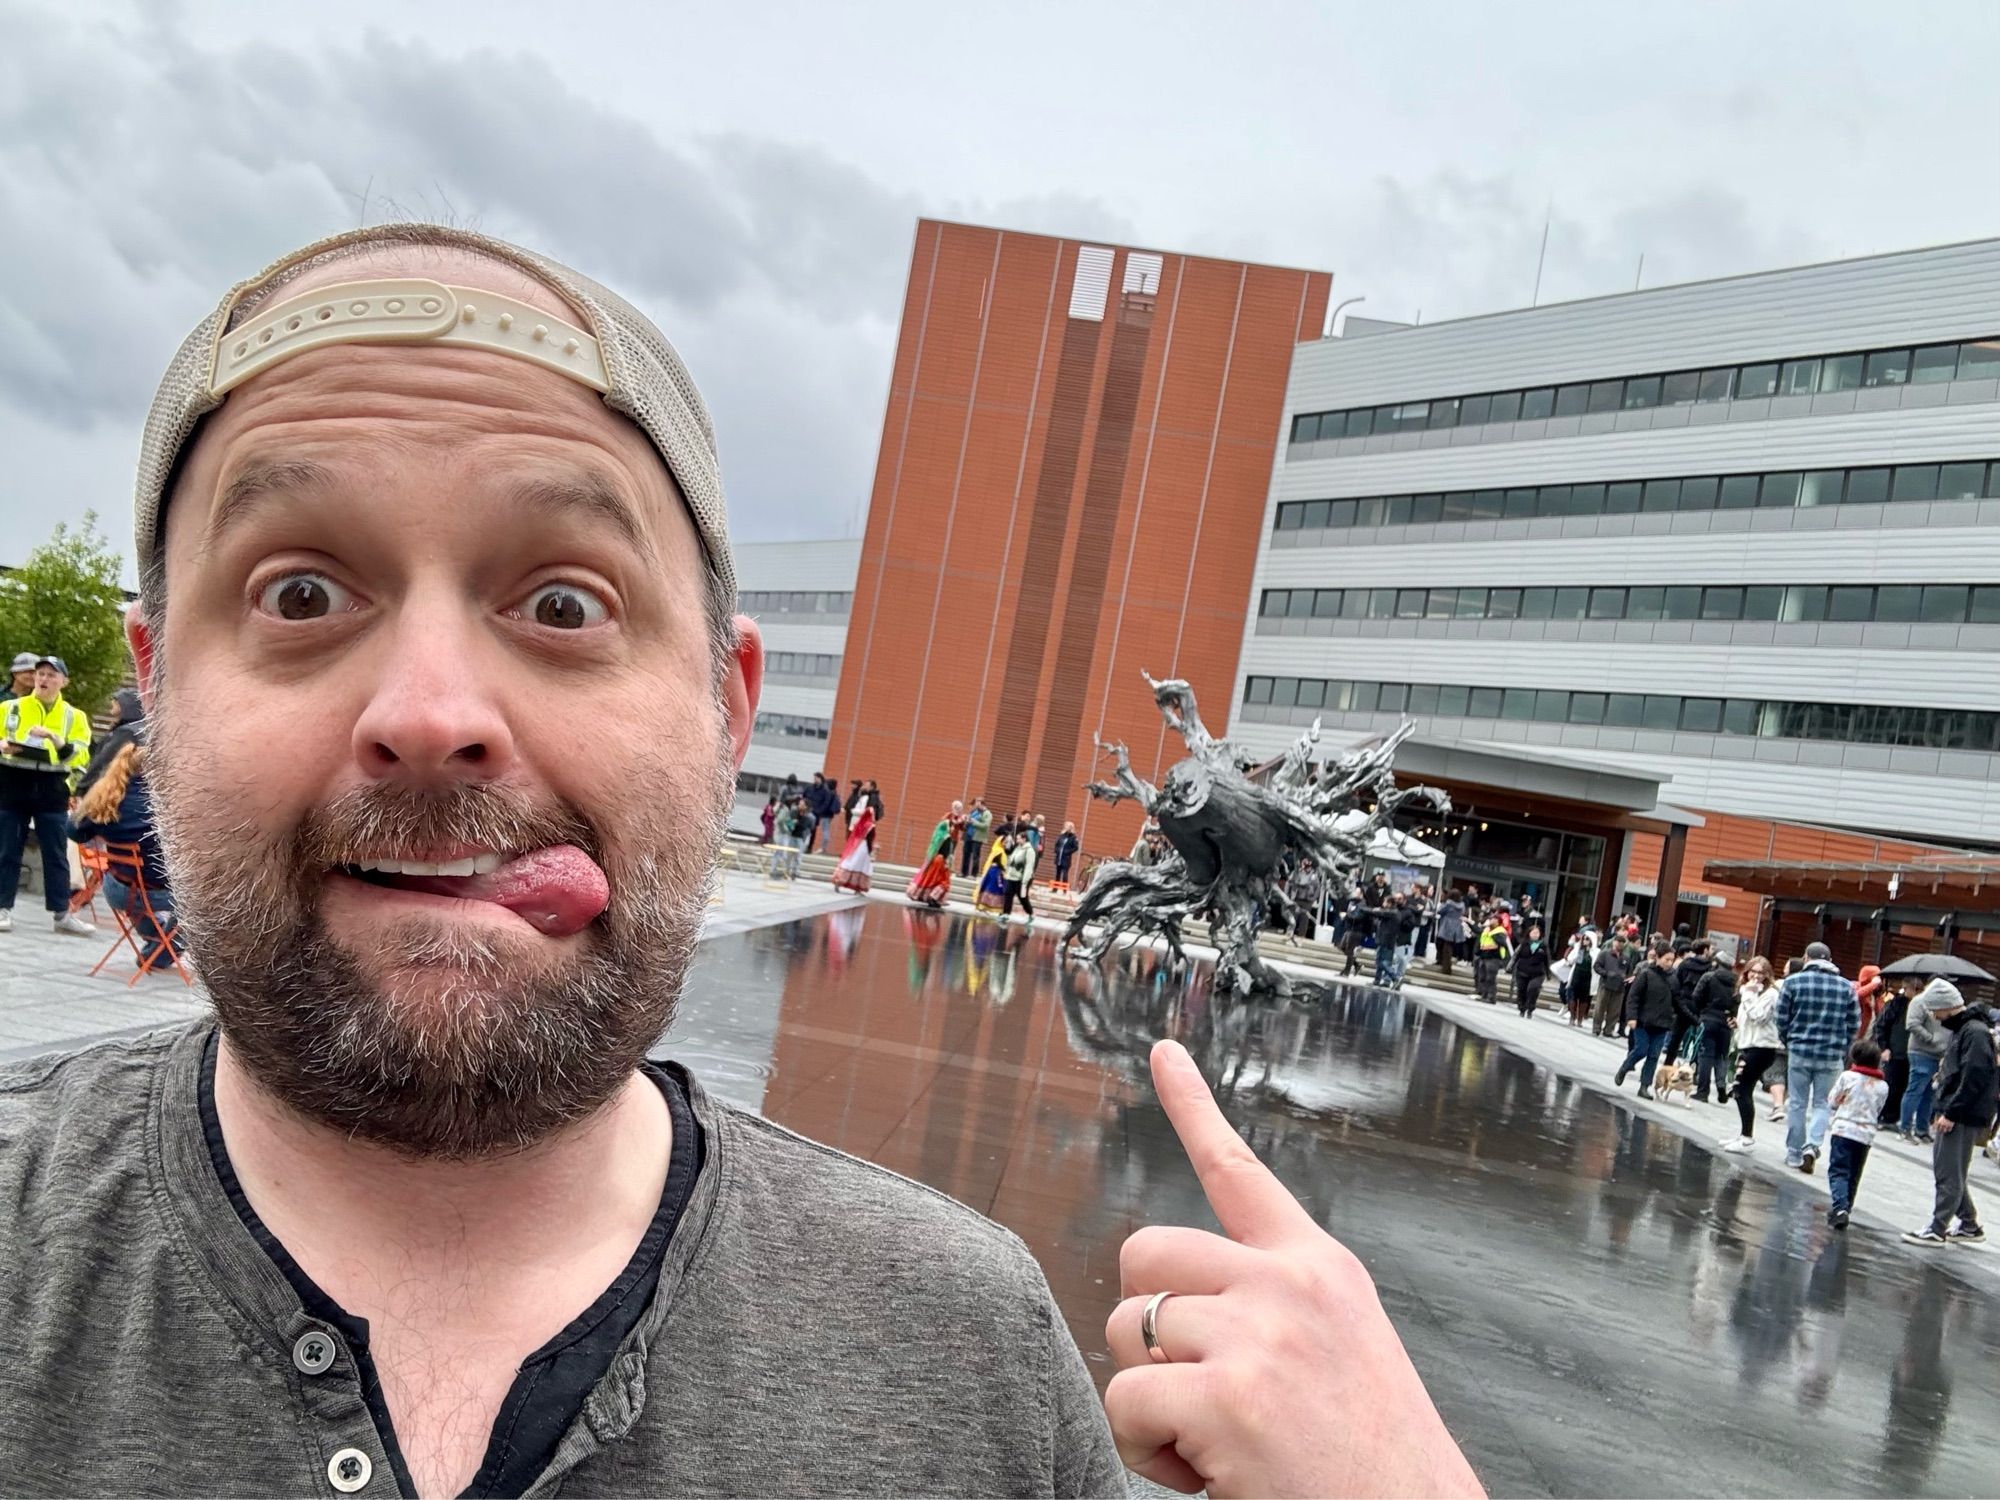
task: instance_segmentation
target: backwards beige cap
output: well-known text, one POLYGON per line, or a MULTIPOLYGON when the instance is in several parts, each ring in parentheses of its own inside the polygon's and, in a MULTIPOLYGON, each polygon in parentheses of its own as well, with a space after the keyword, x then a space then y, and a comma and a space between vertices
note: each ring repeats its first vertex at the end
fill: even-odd
POLYGON ((496 239, 463 230, 419 224, 387 224, 349 232, 307 245, 235 287, 184 341, 161 381, 146 423, 135 495, 135 547, 142 577, 153 565, 166 498, 179 458, 203 417, 221 405, 230 390, 262 369, 328 343, 425 343, 483 349, 537 363, 599 391, 608 407, 633 421, 651 440, 682 493, 711 568, 730 599, 737 591, 714 433, 701 396, 675 349, 651 322, 617 295, 551 259, 496 239), (416 277, 352 281, 283 298, 283 285, 304 269, 348 250, 378 244, 460 248, 517 267, 582 311, 582 328, 498 293, 416 277))

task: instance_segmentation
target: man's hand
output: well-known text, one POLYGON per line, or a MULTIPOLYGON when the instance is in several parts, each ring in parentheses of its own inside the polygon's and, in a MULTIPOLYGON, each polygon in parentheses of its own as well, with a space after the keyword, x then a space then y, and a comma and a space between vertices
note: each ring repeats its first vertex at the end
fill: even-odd
POLYGON ((1188 1493, 1205 1487, 1211 1496, 1483 1496, 1484 1492, 1436 1411, 1358 1259, 1320 1228, 1230 1126, 1184 1048, 1163 1040, 1150 1058, 1157 1092, 1228 1238, 1185 1227, 1149 1226, 1128 1237, 1121 1251, 1121 1301, 1107 1324, 1107 1339, 1120 1368, 1107 1389, 1105 1403, 1120 1455, 1139 1475, 1188 1493), (1156 1311, 1156 1334, 1166 1363, 1154 1362, 1144 1347, 1140 1322, 1146 1302, 1159 1291, 1176 1293, 1156 1311))
POLYGON ((1932 1133, 1938 1135, 1948 1134, 1953 1128, 1954 1122, 1943 1116, 1938 1116, 1933 1120, 1932 1133))

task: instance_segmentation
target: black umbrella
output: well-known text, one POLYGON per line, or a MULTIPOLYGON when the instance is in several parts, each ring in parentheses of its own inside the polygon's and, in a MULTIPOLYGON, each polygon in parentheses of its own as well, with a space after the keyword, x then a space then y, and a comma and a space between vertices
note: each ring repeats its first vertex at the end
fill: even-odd
POLYGON ((1968 961, 1953 955, 1933 953, 1922 953, 1905 958, 1880 970, 1883 979, 1902 977, 1934 978, 1990 984, 1996 983, 1994 976, 1968 961))

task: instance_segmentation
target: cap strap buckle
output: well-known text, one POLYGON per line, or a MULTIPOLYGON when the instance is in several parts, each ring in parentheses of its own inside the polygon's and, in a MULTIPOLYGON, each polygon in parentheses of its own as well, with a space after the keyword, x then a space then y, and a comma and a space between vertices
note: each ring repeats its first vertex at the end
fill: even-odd
POLYGON ((497 293, 414 278, 348 282, 316 289, 274 304, 218 338, 209 392, 218 398, 261 371, 312 349, 335 343, 429 343, 501 353, 537 364, 603 393, 611 388, 598 340, 586 330, 542 310, 497 293))

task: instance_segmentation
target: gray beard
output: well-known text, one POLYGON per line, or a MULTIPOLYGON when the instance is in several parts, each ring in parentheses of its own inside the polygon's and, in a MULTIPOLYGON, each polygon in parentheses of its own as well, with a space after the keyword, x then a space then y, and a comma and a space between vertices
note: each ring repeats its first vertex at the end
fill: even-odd
POLYGON ((261 1089, 292 1111, 338 1132, 423 1159, 468 1160, 527 1149, 603 1107, 623 1085, 670 1024, 698 939, 734 776, 722 746, 697 796, 676 795, 685 776, 638 776, 626 804, 640 807, 611 848, 577 808, 536 806, 516 790, 473 782, 431 792, 384 784, 341 795, 281 835, 255 829, 233 815, 231 788, 201 784, 199 747, 181 753, 164 711, 156 711, 147 767, 184 935, 233 1053, 261 1089), (513 940, 492 943, 415 916, 393 931, 384 951, 405 971, 422 970, 428 994, 419 1008, 398 1003, 327 930, 317 904, 326 872, 362 846, 434 846, 459 842, 519 850, 572 842, 599 861, 610 882, 611 904, 581 936, 575 956, 525 972, 507 959, 513 940))

